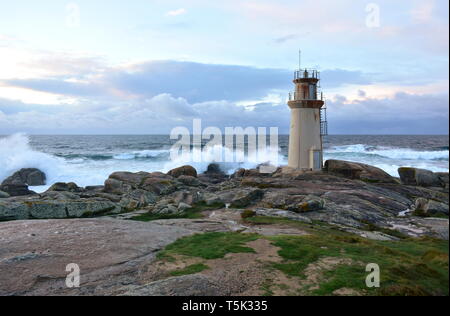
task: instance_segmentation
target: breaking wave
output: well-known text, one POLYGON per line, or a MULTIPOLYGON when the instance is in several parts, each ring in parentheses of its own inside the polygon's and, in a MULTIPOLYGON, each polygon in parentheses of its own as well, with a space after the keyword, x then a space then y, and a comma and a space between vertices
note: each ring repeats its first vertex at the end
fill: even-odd
POLYGON ((421 151, 405 148, 397 148, 387 147, 371 146, 360 144, 355 145, 341 146, 334 146, 326 151, 330 154, 340 154, 338 153, 349 154, 354 153, 354 154, 370 156, 375 156, 393 159, 410 160, 449 160, 449 150, 431 151, 421 151))
MULTIPOLYGON (((99 148, 91 144, 89 140, 80 142, 71 138, 64 139, 62 144, 48 141, 44 144, 37 142, 45 153, 37 150, 31 146, 29 137, 23 134, 16 134, 5 137, 0 137, 0 182, 22 168, 37 168, 46 173, 49 185, 58 182, 74 182, 81 186, 94 185, 101 185, 110 174, 117 171, 128 171, 132 172, 145 171, 149 172, 158 171, 166 172, 173 168, 186 164, 192 165, 200 172, 206 171, 209 164, 218 161, 223 161, 225 157, 233 157, 232 162, 217 162, 223 171, 230 174, 239 168, 253 168, 260 164, 267 163, 276 166, 287 165, 286 145, 283 153, 280 149, 270 147, 254 156, 218 145, 201 149, 194 149, 192 153, 181 155, 173 155, 165 142, 148 142, 148 148, 146 143, 141 142, 137 145, 128 139, 118 146, 105 141, 99 148), (202 159, 194 159, 195 156, 202 159)), ((402 167, 413 167, 427 169, 437 172, 448 172, 449 151, 443 146, 438 148, 434 151, 428 149, 423 151, 414 149, 376 146, 371 146, 363 144, 333 146, 325 149, 324 158, 345 160, 366 163, 380 168, 394 176, 398 176, 397 168, 402 167)), ((38 192, 44 191, 46 187, 33 188, 38 192)))

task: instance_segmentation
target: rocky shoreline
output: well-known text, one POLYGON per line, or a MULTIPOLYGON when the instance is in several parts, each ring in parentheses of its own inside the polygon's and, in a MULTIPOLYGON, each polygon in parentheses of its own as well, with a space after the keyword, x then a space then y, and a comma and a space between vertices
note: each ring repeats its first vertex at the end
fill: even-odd
POLYGON ((311 226, 330 225, 336 229, 368 240, 381 241, 397 241, 403 238, 434 238, 448 241, 449 184, 448 173, 435 173, 422 169, 404 168, 399 169, 400 179, 392 177, 380 169, 363 164, 333 160, 328 160, 322 172, 302 172, 281 168, 270 174, 260 173, 258 169, 240 169, 230 176, 223 174, 217 165, 212 164, 204 174, 198 174, 192 166, 185 166, 172 170, 168 173, 118 172, 111 174, 103 186, 80 188, 74 183, 55 183, 45 193, 37 194, 28 190, 28 184, 45 183, 45 175, 36 169, 21 170, 3 182, 0 188, 0 239, 3 247, 0 257, 0 295, 71 294, 79 295, 170 294, 170 287, 191 284, 182 294, 206 295, 210 293, 224 295, 243 294, 236 290, 221 291, 208 285, 211 281, 202 273, 200 279, 190 280, 193 276, 184 276, 176 280, 160 282, 159 287, 143 288, 152 278, 139 279, 138 267, 145 261, 147 265, 156 260, 156 252, 181 237, 206 232, 236 232, 271 236, 280 235, 302 235, 301 231, 281 225, 249 225, 244 219, 248 217, 275 218, 311 226), (78 262, 89 271, 88 285, 81 289, 64 289, 61 278, 66 273, 58 267, 65 262, 78 262), (20 275, 23 269, 32 269, 28 278, 20 275), (52 269, 60 271, 53 274, 52 269), (135 220, 150 221, 144 223, 135 220))

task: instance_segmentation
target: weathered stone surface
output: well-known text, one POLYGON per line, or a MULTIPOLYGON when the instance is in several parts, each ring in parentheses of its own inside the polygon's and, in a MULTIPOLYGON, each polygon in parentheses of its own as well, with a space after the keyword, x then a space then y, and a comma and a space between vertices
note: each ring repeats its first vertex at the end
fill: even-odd
POLYGON ((56 192, 49 192, 51 198, 49 200, 49 195, 43 195, 42 198, 35 196, 28 198, 14 198, 2 199, 0 202, 0 220, 44 219, 58 219, 69 218, 86 217, 102 215, 108 213, 117 213, 122 210, 118 205, 108 200, 99 198, 95 199, 85 199, 77 198, 72 200, 68 199, 58 200, 53 194, 56 192))
POLYGON ((0 191, 0 198, 7 198, 11 196, 7 193, 2 191, 0 191))
POLYGON ((178 277, 174 277, 150 283, 144 286, 138 287, 125 293, 124 296, 220 296, 226 293, 222 293, 219 286, 209 278, 207 276, 199 274, 195 274, 193 275, 187 275, 178 277))
POLYGON ((208 165, 207 170, 205 173, 205 174, 210 175, 220 175, 225 176, 225 173, 221 170, 219 165, 215 163, 213 163, 208 165))
POLYGON ((415 202, 414 209, 417 213, 415 214, 419 214, 425 216, 431 216, 439 214, 449 215, 449 205, 434 200, 430 200, 423 198, 418 198, 415 202))
POLYGON ((124 293, 123 286, 127 284, 146 284, 145 280, 141 280, 139 272, 147 265, 152 263, 158 250, 180 238, 195 232, 178 227, 165 226, 148 223, 103 219, 77 219, 75 220, 56 220, 20 221, 0 223, 0 244, 2 245, 0 255, 0 295, 114 295, 124 293), (66 267, 70 263, 75 263, 79 265, 81 272, 81 287, 70 289, 65 286, 65 282, 67 274, 66 267))
POLYGON ((255 209, 256 214, 260 216, 279 217, 286 218, 292 220, 308 223, 312 223, 311 219, 307 217, 303 216, 291 211, 287 211, 278 209, 268 209, 259 208, 255 209))
POLYGON ((158 202, 154 207, 151 213, 168 215, 171 214, 176 214, 181 212, 178 207, 178 203, 177 205, 173 200, 163 199, 158 202))
POLYGON ((234 192, 230 192, 228 193, 232 194, 231 205, 229 205, 233 208, 243 208, 248 206, 254 204, 263 198, 264 194, 264 191, 259 189, 246 189, 242 188, 239 190, 234 192))
POLYGON ((237 170, 231 175, 231 178, 241 178, 245 176, 246 171, 247 170, 242 168, 237 170))
POLYGON ((129 192, 134 189, 138 189, 144 180, 150 174, 142 172, 141 173, 121 172, 115 172, 109 176, 109 178, 105 181, 104 190, 107 193, 120 194, 124 194, 129 192))
POLYGON ((0 222, 5 221, 7 221, 25 219, 29 218, 29 209, 27 205, 20 203, 11 202, 6 199, 2 199, 1 201, 0 199, 0 222))
POLYGON ((145 207, 152 204, 156 203, 157 197, 155 193, 139 189, 136 189, 124 195, 123 196, 119 204, 127 211, 131 211, 136 209, 145 207))
POLYGON ((440 173, 436 173, 439 177, 441 181, 441 182, 446 189, 450 188, 449 187, 449 173, 447 172, 438 172, 440 173))
POLYGON ((149 177, 145 178, 141 186, 142 189, 152 192, 158 195, 166 195, 170 194, 174 192, 178 189, 178 183, 171 176, 165 175, 161 173, 152 173, 149 177))
POLYGON ((45 173, 35 168, 26 168, 18 171, 11 176, 6 179, 2 182, 2 185, 19 185, 38 186, 46 184, 46 177, 45 173))
POLYGON ((439 174, 434 173, 431 171, 422 169, 414 168, 408 168, 405 167, 397 169, 403 184, 408 185, 428 187, 439 187, 446 186, 439 174))
POLYGON ((373 183, 396 183, 396 180, 384 171, 378 168, 365 164, 345 161, 335 160, 329 160, 325 162, 325 169, 328 173, 342 176, 351 179, 356 179, 373 183))
POLYGON ((177 178, 177 180, 183 184, 187 186, 194 187, 198 187, 204 185, 200 180, 196 178, 196 177, 183 175, 177 178))
POLYGON ((6 192, 7 193, 11 196, 23 196, 35 194, 36 193, 30 190, 29 189, 27 185, 17 184, 5 184, 0 186, 0 191, 6 192))
POLYGON ((78 187, 78 185, 72 182, 70 183, 64 183, 60 182, 52 185, 48 190, 49 191, 59 191, 78 192, 82 192, 83 190, 82 188, 78 187))
POLYGON ((305 198, 305 195, 299 195, 292 192, 288 190, 278 190, 274 191, 270 191, 265 193, 264 197, 259 205, 267 208, 284 209, 284 210, 297 211, 298 207, 302 203, 305 198))
POLYGON ((188 204, 182 202, 180 203, 179 203, 178 207, 178 211, 183 212, 187 210, 192 208, 192 206, 188 204))
POLYGON ((298 212, 305 212, 316 211, 324 209, 325 205, 325 200, 322 199, 316 196, 310 195, 306 197, 305 197, 303 201, 298 205, 298 212))
POLYGON ((108 179, 105 181, 104 192, 106 193, 117 194, 121 195, 130 193, 134 190, 141 189, 154 193, 157 195, 165 195, 174 192, 177 188, 178 183, 174 181, 173 177, 159 172, 150 173, 142 172, 137 173, 123 172, 117 172, 110 175, 108 179))
POLYGON ((191 166, 188 165, 173 169, 168 172, 168 175, 173 176, 171 177, 177 178, 183 175, 188 176, 197 177, 197 172, 195 168, 191 166))

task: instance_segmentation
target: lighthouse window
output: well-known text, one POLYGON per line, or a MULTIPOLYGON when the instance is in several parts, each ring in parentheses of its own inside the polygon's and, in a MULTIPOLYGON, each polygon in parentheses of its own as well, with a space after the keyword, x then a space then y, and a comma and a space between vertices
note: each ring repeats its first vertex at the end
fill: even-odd
POLYGON ((310 95, 309 99, 316 99, 316 86, 314 85, 310 85, 309 88, 309 97, 310 95))

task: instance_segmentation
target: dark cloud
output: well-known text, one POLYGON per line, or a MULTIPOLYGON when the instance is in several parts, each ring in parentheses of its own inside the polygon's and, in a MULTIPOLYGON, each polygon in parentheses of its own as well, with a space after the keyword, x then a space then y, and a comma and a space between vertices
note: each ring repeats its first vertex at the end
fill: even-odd
POLYGON ((205 64, 189 62, 159 61, 145 63, 135 66, 132 72, 119 70, 106 74, 103 79, 109 84, 129 93, 151 97, 163 93, 169 93, 174 96, 186 98, 190 102, 202 102, 216 100, 222 100, 235 101, 265 97, 271 90, 278 89, 289 90, 289 71, 278 69, 264 69, 242 66, 205 64))
POLYGON ((328 103, 329 113, 329 126, 331 134, 448 134, 449 126, 449 110, 448 112, 449 99, 449 95, 418 95, 403 93, 398 93, 393 98, 377 99, 368 99, 349 102, 344 98, 338 98, 328 103))
MULTIPOLYGON (((98 72, 85 73, 81 78, 89 82, 67 82, 68 76, 45 79, 33 79, 29 80, 19 79, 5 81, 4 84, 36 90, 72 96, 105 98, 110 97, 115 98, 119 96, 131 96, 143 99, 166 93, 176 97, 182 97, 192 103, 211 101, 224 100, 232 102, 244 100, 253 100, 262 98, 273 92, 286 92, 291 90, 293 86, 291 80, 293 76, 293 71, 281 69, 259 68, 245 66, 206 64, 190 62, 164 61, 153 61, 135 65, 130 68, 104 69, 98 72), (111 96, 111 91, 117 92, 111 96)), ((366 84, 370 83, 368 76, 358 71, 336 69, 322 71, 323 88, 333 88, 348 84, 366 84)))

